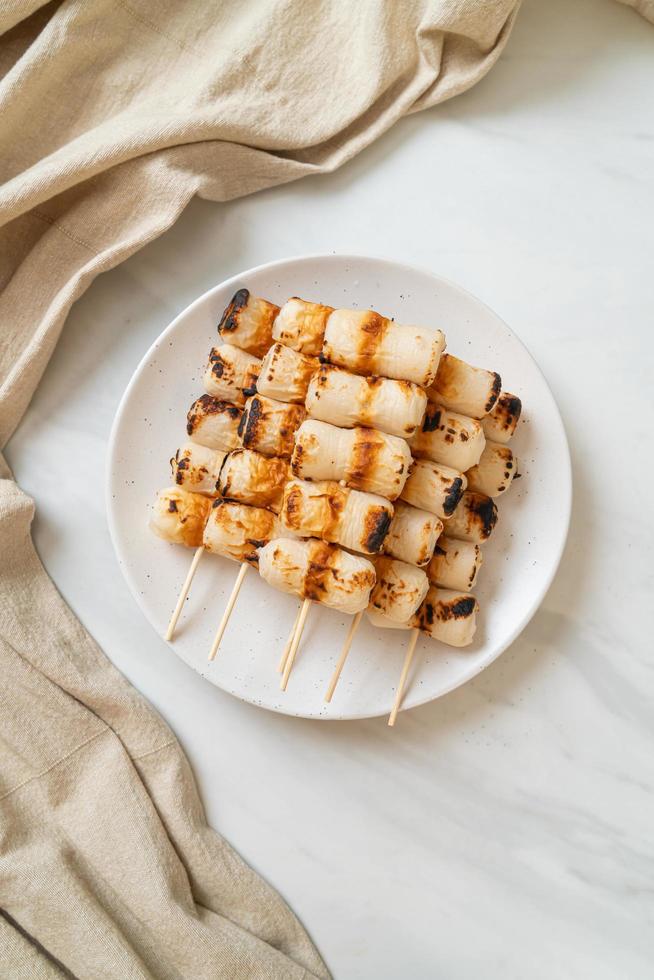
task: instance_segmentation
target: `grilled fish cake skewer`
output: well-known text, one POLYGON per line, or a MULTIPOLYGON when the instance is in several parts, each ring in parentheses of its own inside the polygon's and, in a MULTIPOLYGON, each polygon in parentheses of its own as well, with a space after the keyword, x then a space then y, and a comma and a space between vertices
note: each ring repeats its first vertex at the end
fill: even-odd
POLYGON ((295 435, 295 446, 291 461, 291 469, 294 475, 302 479, 315 480, 341 480, 354 489, 378 494, 393 502, 403 490, 412 460, 408 445, 403 439, 370 429, 358 428, 345 430, 321 421, 308 419, 301 424, 295 435))
POLYGON ((375 554, 380 552, 392 521, 394 510, 393 505, 386 499, 380 496, 350 489, 334 481, 323 481, 311 482, 292 479, 285 485, 280 518, 285 528, 303 537, 314 537, 365 554, 375 554))
POLYGON ((428 564, 432 557, 437 540, 443 529, 443 522, 432 513, 413 507, 401 500, 396 502, 394 515, 384 545, 385 553, 402 561, 419 566, 428 564))
POLYGON ((233 451, 226 458, 221 469, 217 488, 221 497, 255 506, 266 507, 276 513, 281 509, 284 487, 289 475, 289 465, 287 460, 263 455, 253 450, 240 448, 233 451))
POLYGON ((263 359, 257 382, 257 391, 262 395, 283 402, 289 402, 304 405, 310 380, 320 366, 317 358, 307 356, 279 343, 274 343, 263 359))
POLYGON ((485 437, 481 425, 478 421, 430 403, 421 426, 410 442, 411 451, 416 458, 425 458, 460 471, 464 472, 477 464, 485 446, 485 437))
POLYGON ((261 367, 260 359, 229 343, 212 348, 204 375, 203 382, 205 390, 208 394, 220 400, 230 402, 241 407, 245 404, 245 399, 255 393, 257 381, 261 367))
POLYGON ((265 455, 288 458, 292 455, 294 448, 294 436, 298 427, 306 416, 303 406, 281 402, 258 394, 247 400, 242 416, 239 431, 243 447, 255 450, 265 455))
POLYGON ((438 587, 455 590, 468 592, 473 588, 483 561, 483 553, 479 544, 471 541, 459 540, 442 535, 437 542, 433 558, 426 570, 430 582, 438 587))
POLYGON ((419 459, 414 461, 400 498, 415 507, 432 512, 442 520, 447 520, 453 513, 467 487, 467 479, 464 473, 430 460, 419 459))
POLYGON ((225 452, 213 450, 197 443, 189 442, 180 447, 171 461, 174 482, 178 485, 191 492, 205 494, 211 497, 218 497, 217 484, 222 466, 227 454, 225 452))
POLYGON ((487 439, 504 444, 508 442, 514 434, 521 415, 522 405, 520 398, 508 392, 502 392, 491 412, 482 419, 481 423, 487 439))
POLYGON ((508 490, 517 472, 517 460, 509 446, 488 441, 478 463, 467 472, 468 486, 470 490, 484 493, 492 497, 499 496, 508 490))
POLYGON ((306 408, 309 416, 342 427, 349 428, 359 425, 376 429, 403 438, 409 438, 414 435, 424 416, 428 398, 423 389, 413 383, 378 377, 364 377, 327 365, 322 365, 309 382, 306 398, 306 408))
POLYGON ((263 298, 254 297, 245 287, 237 291, 224 311, 218 326, 218 332, 226 343, 236 346, 259 358, 263 357, 273 342, 272 331, 273 322, 279 311, 279 307, 263 298))
POLYGON ((479 420, 493 410, 501 391, 501 379, 498 373, 473 366, 450 354, 444 353, 440 360, 435 382, 428 392, 430 398, 447 409, 479 420))
POLYGON ((332 312, 327 320, 322 351, 322 359, 358 374, 410 381, 422 386, 429 386, 434 382, 441 356, 445 346, 445 338, 440 330, 410 325, 401 325, 373 311, 338 309, 332 312))
POLYGON ((230 402, 221 400, 205 393, 193 402, 187 415, 187 433, 192 441, 213 450, 231 451, 241 444, 238 432, 243 409, 230 402))

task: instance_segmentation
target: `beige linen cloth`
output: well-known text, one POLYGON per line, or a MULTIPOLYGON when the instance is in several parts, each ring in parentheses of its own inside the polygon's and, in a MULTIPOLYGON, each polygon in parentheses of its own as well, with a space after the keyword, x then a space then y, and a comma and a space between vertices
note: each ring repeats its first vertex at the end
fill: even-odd
MULTIPOLYGON (((71 306, 98 273, 111 268, 171 226, 194 194, 220 202, 308 174, 333 170, 405 115, 452 97, 479 80, 498 58, 513 24, 517 0, 162 0, 5 0, 0 6, 0 418, 0 448, 6 444, 31 399, 71 306)), ((299 922, 278 895, 207 825, 187 759, 167 726, 111 665, 54 589, 33 548, 29 532, 34 505, 18 488, 0 455, 0 973, 13 978, 275 978, 327 977, 327 970, 299 922)))

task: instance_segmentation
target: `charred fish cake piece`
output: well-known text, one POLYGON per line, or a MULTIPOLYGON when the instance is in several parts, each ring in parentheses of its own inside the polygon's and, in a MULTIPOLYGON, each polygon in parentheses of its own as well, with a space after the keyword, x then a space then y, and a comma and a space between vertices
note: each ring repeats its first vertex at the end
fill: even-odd
POLYGON ((279 311, 279 307, 265 299, 253 296, 247 288, 240 288, 234 295, 222 314, 217 330, 225 342, 240 348, 259 358, 263 357, 272 343, 272 324, 279 311))

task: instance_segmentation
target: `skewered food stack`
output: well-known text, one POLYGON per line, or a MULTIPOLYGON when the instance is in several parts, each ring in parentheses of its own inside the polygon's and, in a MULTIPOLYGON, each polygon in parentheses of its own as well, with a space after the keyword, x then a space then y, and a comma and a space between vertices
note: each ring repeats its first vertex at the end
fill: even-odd
POLYGON ((498 517, 493 499, 508 489, 518 466, 507 443, 515 430, 521 407, 518 397, 501 391, 500 376, 444 353, 445 339, 440 330, 398 324, 372 311, 340 310, 294 297, 279 307, 242 289, 235 294, 218 324, 224 344, 212 350, 204 380, 206 392, 189 409, 186 429, 190 439, 172 461, 177 488, 159 493, 152 522, 153 530, 167 540, 197 548, 194 564, 205 549, 241 562, 241 569, 219 631, 220 636, 248 565, 258 565, 263 580, 304 600, 288 645, 283 688, 296 653, 309 605, 315 601, 354 616, 328 694, 329 700, 364 609, 374 625, 412 631, 391 722, 397 711, 419 631, 454 646, 468 645, 474 633, 478 602, 469 594, 483 560, 480 544, 489 538, 498 517))

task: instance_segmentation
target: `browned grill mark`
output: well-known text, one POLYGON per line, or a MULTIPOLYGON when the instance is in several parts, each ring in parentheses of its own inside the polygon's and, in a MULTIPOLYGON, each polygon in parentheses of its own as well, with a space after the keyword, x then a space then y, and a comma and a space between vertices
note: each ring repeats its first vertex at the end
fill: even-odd
POLYGON ((285 492, 284 501, 284 519, 286 524, 294 530, 299 530, 302 525, 302 498, 303 496, 301 488, 296 486, 289 486, 285 492))
POLYGON ((328 591, 328 583, 333 577, 333 566, 337 559, 338 549, 333 545, 320 541, 310 541, 309 546, 309 553, 307 569, 302 584, 302 597, 320 601, 328 591))
POLYGON ((491 388, 491 392, 485 406, 486 413, 490 412, 495 405, 500 395, 502 382, 500 376, 497 372, 493 372, 493 380, 491 388))
POLYGON ((248 448, 256 445, 261 435, 261 430, 265 416, 262 403, 258 397, 254 396, 251 400, 248 407, 244 412, 239 427, 238 433, 241 438, 244 447, 248 448))
POLYGON ((227 364, 218 348, 212 348, 209 357, 209 362, 211 366, 211 372, 216 379, 221 379, 226 371, 231 371, 231 365, 227 364))
POLYGON ((447 490, 443 503, 443 513, 447 516, 451 516, 460 501, 464 491, 464 486, 462 478, 458 477, 453 479, 447 490))
POLYGON ((520 417, 522 409, 521 399, 518 397, 509 393, 503 393, 499 398, 494 409, 494 415, 497 421, 505 431, 511 429, 517 424, 520 417))
POLYGON ((476 606, 476 599, 471 596, 467 596, 451 602, 442 602, 439 604, 438 619, 444 622, 455 619, 462 619, 469 618, 475 610, 476 606))
POLYGON ((304 452, 304 447, 300 442, 296 441, 294 447, 290 463, 291 471, 295 476, 299 476, 302 468, 302 459, 304 452))
POLYGON ((389 509, 385 507, 378 506, 369 508, 365 520, 364 545, 367 551, 371 553, 376 553, 380 551, 389 530, 392 518, 389 509))
POLYGON ((424 630, 428 630, 428 627, 432 625, 434 621, 434 607, 432 602, 427 598, 419 608, 415 616, 418 628, 424 630))
POLYGON ((351 451, 350 464, 345 480, 356 489, 366 489, 369 484, 370 478, 376 467, 378 459, 383 451, 384 445, 383 439, 373 430, 361 428, 354 430, 354 438, 351 451))
POLYGON ((202 418, 211 415, 217 415, 224 414, 234 421, 241 419, 242 413, 241 409, 229 402, 221 400, 207 394, 204 394, 193 403, 187 415, 187 434, 192 435, 196 430, 198 425, 202 418))
POLYGON ((222 334, 232 332, 239 326, 239 313, 247 305, 250 295, 249 290, 245 288, 240 288, 234 295, 224 311, 218 326, 218 332, 222 334))
POLYGON ((168 511, 172 513, 176 513, 178 510, 177 502, 173 499, 169 499, 168 506, 168 511))
POLYGON ((175 472, 175 479, 176 483, 181 485, 184 481, 184 473, 190 469, 190 461, 188 457, 184 456, 180 457, 179 450, 171 463, 175 472))
POLYGON ((441 424, 441 412, 440 408, 428 409, 423 420, 422 431, 426 433, 432 432, 439 428, 441 424))
POLYGON ((470 493, 467 501, 469 514, 478 519, 481 535, 485 540, 490 536, 497 522, 498 515, 498 511, 496 506, 491 498, 481 493, 470 493))
POLYGON ((366 311, 359 322, 359 335, 356 356, 356 370, 368 375, 374 375, 376 358, 382 340, 390 324, 388 319, 373 311, 366 311))

